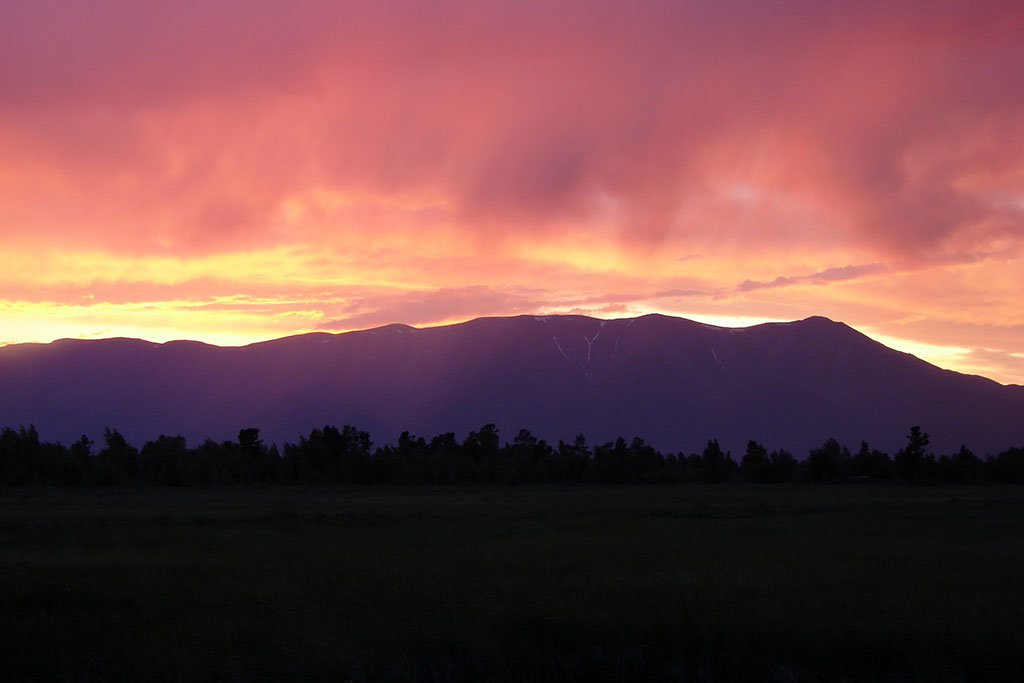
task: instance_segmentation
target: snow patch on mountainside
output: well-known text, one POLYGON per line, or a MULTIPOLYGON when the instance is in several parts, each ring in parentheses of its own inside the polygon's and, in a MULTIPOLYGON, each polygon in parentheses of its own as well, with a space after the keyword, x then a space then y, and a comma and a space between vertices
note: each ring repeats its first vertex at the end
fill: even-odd
POLYGON ((561 354, 567 361, 571 362, 570 358, 567 355, 562 348, 556 337, 553 334, 552 338, 558 350, 561 354))

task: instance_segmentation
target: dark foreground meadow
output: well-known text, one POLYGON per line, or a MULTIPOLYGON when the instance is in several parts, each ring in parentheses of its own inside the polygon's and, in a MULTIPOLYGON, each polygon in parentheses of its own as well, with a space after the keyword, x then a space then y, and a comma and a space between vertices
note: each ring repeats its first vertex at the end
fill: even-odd
POLYGON ((1017 487, 637 487, 436 489, 40 490, 0 490, 0 648, 6 680, 146 681, 179 680, 694 681, 991 681, 1024 679, 1024 492, 1017 487))

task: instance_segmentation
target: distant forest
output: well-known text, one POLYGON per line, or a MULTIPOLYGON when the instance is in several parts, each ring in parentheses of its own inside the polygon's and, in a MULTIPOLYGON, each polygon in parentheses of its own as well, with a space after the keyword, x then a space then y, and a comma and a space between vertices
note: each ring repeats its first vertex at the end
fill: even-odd
POLYGON ((909 430, 906 445, 891 457, 863 442, 855 453, 831 438, 800 460, 787 450, 769 450, 753 440, 738 459, 711 440, 700 454, 663 454, 639 438, 617 440, 590 447, 582 434, 569 444, 561 440, 553 446, 524 429, 503 446, 493 423, 471 433, 460 443, 450 431, 428 440, 403 433, 396 444, 374 447, 369 433, 350 426, 317 428, 294 444, 265 446, 256 428, 241 429, 236 441, 215 442, 211 438, 190 449, 184 437, 162 435, 137 449, 116 430, 105 429, 103 447, 97 451, 86 436, 69 446, 41 441, 34 426, 0 429, 0 486, 163 486, 296 484, 319 485, 352 484, 445 485, 474 484, 654 484, 742 482, 763 484, 786 483, 898 482, 915 483, 1024 483, 1024 448, 1012 448, 981 460, 964 445, 957 452, 937 456, 928 449, 929 436, 916 425, 909 430))

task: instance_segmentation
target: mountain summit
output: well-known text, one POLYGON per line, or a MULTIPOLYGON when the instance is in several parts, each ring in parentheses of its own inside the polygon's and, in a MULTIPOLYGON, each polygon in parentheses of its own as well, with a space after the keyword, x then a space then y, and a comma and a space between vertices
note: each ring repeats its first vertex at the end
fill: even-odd
POLYGON ((900 447, 911 424, 931 433, 936 452, 954 451, 963 442, 981 455, 1024 443, 1024 388, 941 369, 905 353, 892 350, 841 323, 821 317, 742 328, 723 328, 661 314, 604 321, 582 316, 525 316, 477 319, 465 323, 422 329, 397 324, 339 335, 312 333, 238 347, 219 347, 184 341, 156 344, 135 339, 61 340, 48 344, 21 344, 0 348, 0 425, 35 424, 44 438, 71 442, 84 433, 96 440, 108 425, 138 444, 162 434, 181 434, 191 440, 233 438, 242 427, 259 426, 266 441, 295 441, 316 426, 350 424, 369 431, 378 442, 394 441, 403 430, 427 437, 451 430, 459 437, 487 423, 495 423, 507 439, 525 427, 541 438, 570 440, 582 432, 591 443, 637 435, 662 450, 698 451, 710 437, 739 453, 749 438, 802 455, 831 436, 856 449, 861 439, 890 452, 900 447))

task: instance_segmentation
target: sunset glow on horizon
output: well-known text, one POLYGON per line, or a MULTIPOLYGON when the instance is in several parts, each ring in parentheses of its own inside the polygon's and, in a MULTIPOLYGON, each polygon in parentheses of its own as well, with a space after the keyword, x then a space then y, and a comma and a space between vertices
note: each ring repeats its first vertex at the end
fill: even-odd
POLYGON ((943 367, 1024 385, 1024 4, 992 2, 581 2, 342 2, 214 1, 195 4, 55 1, 6 4, 0 16, 0 344, 120 336, 237 345, 311 331, 339 332, 397 322, 422 327, 486 316, 569 313, 615 318, 658 312, 730 327, 824 315, 943 367))

